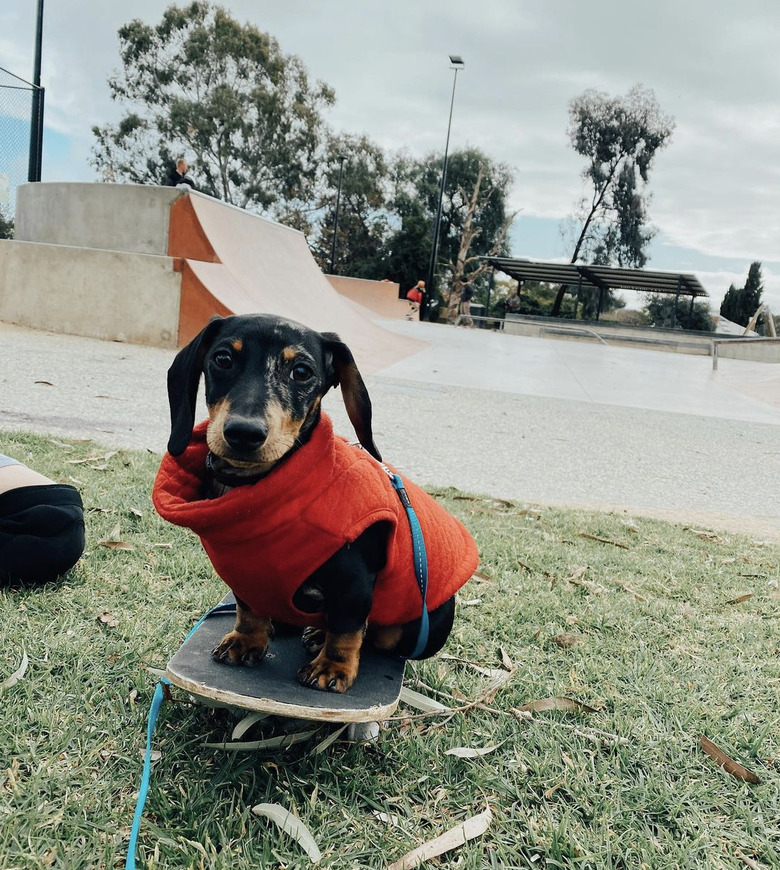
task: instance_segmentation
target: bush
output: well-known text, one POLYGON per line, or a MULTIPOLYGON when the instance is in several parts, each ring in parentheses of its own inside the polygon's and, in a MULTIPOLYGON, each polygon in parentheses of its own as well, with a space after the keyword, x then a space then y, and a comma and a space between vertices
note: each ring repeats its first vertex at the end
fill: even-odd
POLYGON ((692 309, 687 299, 681 304, 677 306, 677 311, 675 315, 676 296, 672 295, 648 294, 644 310, 653 325, 659 327, 711 332, 713 328, 710 308, 707 302, 696 301, 692 309))
POLYGON ((0 210, 0 239, 12 239, 14 234, 14 223, 13 218, 6 216, 1 208, 0 210))

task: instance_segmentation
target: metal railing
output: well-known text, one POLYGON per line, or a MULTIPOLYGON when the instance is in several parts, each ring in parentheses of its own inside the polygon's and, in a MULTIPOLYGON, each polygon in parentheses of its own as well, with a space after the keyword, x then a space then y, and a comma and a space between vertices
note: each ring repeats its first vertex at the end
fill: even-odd
POLYGON ((765 345, 768 343, 774 345, 780 345, 780 338, 763 337, 750 336, 752 337, 736 338, 732 337, 724 338, 716 338, 712 340, 711 348, 712 366, 712 371, 718 371, 719 353, 718 347, 723 344, 733 345, 736 344, 753 344, 760 343, 765 345))

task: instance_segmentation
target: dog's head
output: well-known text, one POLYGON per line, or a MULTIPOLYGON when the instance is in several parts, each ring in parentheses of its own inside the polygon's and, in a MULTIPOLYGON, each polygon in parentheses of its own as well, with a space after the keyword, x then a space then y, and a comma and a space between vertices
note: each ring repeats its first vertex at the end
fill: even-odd
POLYGON ((268 471, 294 448, 304 442, 319 419, 321 399, 330 388, 340 384, 347 412, 361 444, 377 459, 382 459, 373 441, 370 398, 349 348, 333 333, 319 333, 296 322, 271 315, 260 314, 215 318, 186 346, 177 354, 168 372, 168 392, 171 414, 171 434, 167 449, 173 456, 183 453, 192 435, 200 376, 204 375, 206 401, 210 419, 206 437, 211 452, 229 465, 251 473, 268 471))

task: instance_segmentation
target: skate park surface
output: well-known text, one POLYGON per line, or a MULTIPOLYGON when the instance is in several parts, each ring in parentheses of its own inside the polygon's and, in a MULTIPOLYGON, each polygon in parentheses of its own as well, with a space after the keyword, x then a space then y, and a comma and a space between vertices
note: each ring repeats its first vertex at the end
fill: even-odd
MULTIPOLYGON (((526 337, 419 322, 379 320, 375 323, 400 339, 420 341, 418 352, 376 369, 366 379, 373 403, 375 440, 385 459, 424 486, 455 488, 523 503, 568 505, 658 517, 702 528, 725 529, 761 538, 780 538, 780 366, 725 358, 714 373, 710 358, 650 350, 526 337)), ((2 354, 0 428, 90 439, 109 448, 164 450, 169 428, 165 378, 175 350, 64 335, 0 323, 2 354)), ((336 390, 323 403, 341 435, 354 437, 336 390)), ((357 364, 366 372, 373 366, 358 353, 357 364)))
MULTIPOLYGON (((297 319, 316 329, 337 331, 351 347, 373 399, 375 439, 385 459, 423 485, 458 489, 522 502, 582 506, 645 514, 780 538, 780 364, 723 358, 716 372, 709 358, 634 347, 568 341, 399 319, 408 304, 393 297, 397 284, 342 280, 347 298, 337 293, 315 263, 302 234, 201 195, 156 186, 57 183, 19 187, 17 241, 0 243, 0 345, 2 352, 0 427, 92 439, 109 447, 165 450, 169 417, 165 378, 177 346, 188 340, 214 314, 264 311, 297 319), (364 292, 373 310, 354 302, 364 292)), ((323 402, 340 433, 354 437, 337 392, 323 402)))

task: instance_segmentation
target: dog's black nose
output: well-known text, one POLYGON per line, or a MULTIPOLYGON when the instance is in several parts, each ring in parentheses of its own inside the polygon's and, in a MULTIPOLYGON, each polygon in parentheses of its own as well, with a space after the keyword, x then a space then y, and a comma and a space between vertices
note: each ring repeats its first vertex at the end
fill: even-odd
POLYGON ((258 448, 267 440, 268 430, 264 424, 258 421, 244 418, 233 418, 226 423, 223 429, 224 439, 233 450, 242 453, 252 452, 258 448))

